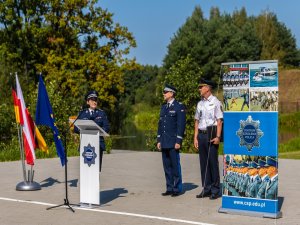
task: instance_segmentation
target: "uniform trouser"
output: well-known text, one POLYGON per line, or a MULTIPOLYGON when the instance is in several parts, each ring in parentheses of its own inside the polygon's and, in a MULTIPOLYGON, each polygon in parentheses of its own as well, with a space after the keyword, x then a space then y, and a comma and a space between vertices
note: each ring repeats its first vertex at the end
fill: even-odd
POLYGON ((243 111, 244 106, 247 105, 247 106, 249 110, 249 102, 245 102, 245 100, 242 105, 241 111, 243 111))
POLYGON ((181 170, 180 159, 179 150, 176 150, 173 148, 169 149, 162 149, 162 158, 165 175, 166 181, 166 187, 167 191, 174 192, 182 192, 182 179, 181 170))
POLYGON ((104 151, 100 149, 100 153, 99 151, 100 155, 99 160, 99 172, 101 172, 102 166, 103 152, 104 151))
POLYGON ((198 133, 198 143, 199 155, 201 174, 202 185, 205 193, 208 193, 219 194, 220 188, 219 162, 218 161, 218 149, 219 145, 215 145, 209 142, 207 134, 198 133))
POLYGON ((224 103, 224 106, 225 110, 229 110, 229 105, 227 99, 224 103))

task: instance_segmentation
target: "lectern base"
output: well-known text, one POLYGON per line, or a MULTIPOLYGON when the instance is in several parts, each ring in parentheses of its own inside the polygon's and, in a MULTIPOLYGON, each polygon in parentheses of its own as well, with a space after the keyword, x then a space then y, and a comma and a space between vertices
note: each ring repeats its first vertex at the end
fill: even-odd
POLYGON ((88 209, 96 208, 100 207, 100 205, 88 203, 79 203, 79 207, 82 208, 90 208, 88 209))
POLYGON ((23 182, 18 183, 16 187, 16 190, 19 191, 32 191, 41 190, 41 185, 38 183, 33 181, 31 182, 27 182, 23 181, 23 182))

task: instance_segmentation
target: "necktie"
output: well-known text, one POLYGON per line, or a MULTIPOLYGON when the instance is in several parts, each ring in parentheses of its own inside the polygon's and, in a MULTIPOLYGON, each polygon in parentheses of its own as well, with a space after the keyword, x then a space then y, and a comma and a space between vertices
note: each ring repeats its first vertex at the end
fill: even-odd
POLYGON ((93 118, 94 114, 94 110, 91 110, 91 115, 93 118))
POLYGON ((170 106, 170 103, 167 103, 167 110, 170 106))

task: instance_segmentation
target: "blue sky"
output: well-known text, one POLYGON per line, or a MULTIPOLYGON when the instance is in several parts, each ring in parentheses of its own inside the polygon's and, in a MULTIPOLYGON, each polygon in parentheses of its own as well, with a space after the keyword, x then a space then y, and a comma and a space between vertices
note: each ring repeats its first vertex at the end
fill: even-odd
POLYGON ((131 50, 129 57, 136 57, 138 63, 153 65, 162 65, 162 61, 167 52, 167 47, 171 39, 177 31, 185 22, 187 17, 191 16, 196 5, 200 6, 204 14, 205 18, 209 17, 210 8, 217 6, 221 12, 231 13, 235 10, 245 6, 248 16, 253 15, 258 16, 263 10, 268 10, 276 14, 279 21, 284 23, 291 31, 296 38, 298 48, 300 48, 300 0, 100 0, 99 5, 103 8, 107 8, 109 12, 114 14, 113 20, 128 28, 129 31, 132 32, 137 42, 137 48, 131 50))

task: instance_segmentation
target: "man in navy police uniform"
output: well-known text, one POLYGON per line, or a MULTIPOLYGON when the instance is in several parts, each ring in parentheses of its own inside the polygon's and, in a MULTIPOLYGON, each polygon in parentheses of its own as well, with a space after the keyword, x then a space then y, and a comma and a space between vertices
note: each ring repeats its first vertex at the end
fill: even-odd
POLYGON ((186 111, 185 106, 181 103, 175 100, 176 88, 170 85, 165 85, 163 92, 164 99, 167 103, 162 105, 160 112, 160 116, 158 125, 157 140, 157 148, 162 151, 162 157, 163 165, 166 181, 166 192, 162 193, 163 196, 171 195, 173 197, 180 195, 182 191, 182 178, 179 152, 182 145, 183 138, 186 124, 186 111))
MULTIPOLYGON (((109 122, 107 118, 106 113, 102 110, 97 108, 98 92, 93 90, 94 91, 89 91, 85 97, 86 102, 89 107, 90 108, 84 109, 79 114, 78 119, 88 120, 92 120, 106 132, 108 133, 109 131, 109 122)), ((100 144, 100 149, 99 166, 99 170, 101 173, 102 163, 103 153, 105 150, 105 143, 104 139, 101 135, 99 138, 100 144)), ((74 132, 79 133, 80 133, 79 129, 75 126, 74 132)))

